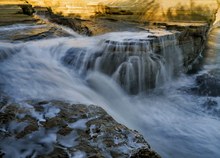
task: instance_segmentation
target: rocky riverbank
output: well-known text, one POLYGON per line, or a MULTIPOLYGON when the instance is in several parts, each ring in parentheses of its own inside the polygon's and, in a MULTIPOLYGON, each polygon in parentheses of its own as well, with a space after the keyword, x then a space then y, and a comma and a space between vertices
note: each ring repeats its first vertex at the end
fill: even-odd
MULTIPOLYGON (((140 134, 136 131, 131 130, 124 126, 118 123, 101 108, 93 105, 88 106, 86 105, 71 104, 59 101, 30 101, 19 103, 14 103, 1 93, 0 98, 0 118, 1 122, 0 129, 0 157, 56 157, 121 157, 147 157, 156 158, 160 156, 151 149, 149 145, 140 134)), ((79 33, 89 35, 88 29, 82 27, 76 20, 47 12, 50 16, 47 18, 54 23, 49 23, 32 14, 36 11, 30 5, 16 1, 14 4, 0 4, 0 24, 1 28, 0 35, 0 41, 6 41, 17 42, 35 40, 59 37, 74 36, 68 29, 61 27, 55 24, 67 26, 79 33)), ((6 59, 10 55, 1 48, 1 60, 6 59)))
MULTIPOLYGON (((101 108, 93 105, 87 106, 88 105, 71 104, 60 101, 27 101, 20 103, 15 103, 8 101, 7 97, 2 96, 0 104, 1 108, 0 113, 1 123, 0 138, 2 143, 0 144, 1 150, 0 156, 7 157, 29 156, 48 157, 72 157, 76 156, 89 157, 148 157, 156 158, 160 156, 150 149, 149 145, 137 131, 133 131, 118 123, 101 108)), ((62 26, 70 28, 80 34, 89 36, 94 35, 98 35, 110 32, 127 31, 145 31, 152 34, 152 29, 160 30, 160 32, 167 32, 167 30, 174 33, 177 40, 176 44, 181 48, 184 59, 185 72, 193 72, 199 69, 199 65, 206 43, 207 32, 209 28, 208 23, 199 23, 195 24, 189 23, 165 23, 155 22, 150 24, 119 21, 115 19, 101 18, 96 18, 88 20, 84 20, 73 17, 67 17, 59 14, 55 14, 48 8, 37 7, 33 8, 30 4, 15 4, 11 5, 1 5, 0 15, 5 18, 0 18, 0 26, 8 26, 2 28, 7 30, 9 25, 20 28, 13 32, 6 34, 5 31, 0 32, 0 40, 5 40, 15 42, 19 42, 49 38, 75 36, 62 26), (30 28, 22 32, 18 31, 23 25, 24 23, 26 28, 30 28), (36 11, 41 17, 32 15, 36 11), (45 18, 51 22, 46 22, 42 17, 45 18)), ((149 40, 155 52, 163 52, 163 48, 168 47, 174 43, 168 34, 163 36, 167 39, 162 47, 160 39, 160 35, 155 35, 149 40)), ((126 38, 127 42, 118 42, 128 48, 130 52, 133 48, 134 44, 130 38, 126 38)), ((107 40, 105 43, 112 46, 113 50, 118 45, 117 41, 111 40, 107 40)), ((144 43, 143 39, 138 39, 139 44, 135 43, 142 49, 144 43)), ((151 58, 154 61, 160 60, 156 55, 151 58)), ((4 52, 0 49, 1 57, 4 52)), ((124 69, 122 69, 122 75, 124 75, 124 69)), ((154 88, 155 86, 149 88, 154 88)))

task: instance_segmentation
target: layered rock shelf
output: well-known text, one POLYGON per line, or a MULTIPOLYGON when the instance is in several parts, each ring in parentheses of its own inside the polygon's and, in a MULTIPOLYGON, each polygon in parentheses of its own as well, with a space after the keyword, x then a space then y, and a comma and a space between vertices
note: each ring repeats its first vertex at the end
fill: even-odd
POLYGON ((186 72, 193 73, 199 70, 201 66, 203 60, 204 52, 206 47, 207 41, 208 32, 211 26, 207 23, 195 23, 197 22, 191 23, 186 23, 166 22, 168 23, 160 22, 154 22, 154 25, 159 26, 163 26, 165 29, 170 30, 175 30, 179 32, 176 37, 178 41, 179 47, 181 48, 183 56, 183 60, 185 71, 186 72))
MULTIPOLYGON (((0 16, 1 14, 0 22, 0 26, 5 25, 16 24, 14 23, 32 24, 37 22, 37 19, 34 18, 28 15, 24 14, 21 7, 19 6, 22 5, 27 5, 22 3, 14 4, 10 4, 6 3, 7 4, 0 4, 0 16)), ((14 2, 16 3, 16 1, 14 2)))
POLYGON ((93 1, 87 0, 68 1, 54 0, 28 0, 26 1, 35 6, 50 7, 54 13, 60 13, 66 16, 74 15, 83 18, 88 18, 98 16, 102 16, 106 17, 127 20, 134 20, 141 21, 139 20, 148 21, 186 21, 207 21, 205 22, 213 21, 213 15, 218 7, 218 1, 214 0, 205 1, 197 0, 192 1, 188 0, 184 1, 184 3, 180 0, 173 1, 168 3, 164 0, 147 1, 141 0, 133 2, 131 1, 106 1, 104 2, 100 0, 93 1))

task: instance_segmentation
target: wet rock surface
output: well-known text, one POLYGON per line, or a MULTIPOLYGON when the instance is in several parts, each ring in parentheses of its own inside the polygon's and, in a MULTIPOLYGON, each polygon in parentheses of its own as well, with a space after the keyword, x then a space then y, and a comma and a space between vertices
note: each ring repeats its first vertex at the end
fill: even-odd
POLYGON ((44 24, 42 25, 38 25, 38 24, 36 25, 14 25, 10 26, 13 28, 14 26, 14 30, 10 30, 9 29, 7 34, 5 34, 5 31, 3 27, 2 26, 2 30, 0 30, 0 40, 5 41, 20 42, 18 41, 26 42, 34 40, 47 39, 59 37, 67 37, 71 36, 69 33, 62 29, 58 27, 53 26, 44 24))
MULTIPOLYGON (((98 18, 92 18, 88 20, 84 20, 77 18, 74 16, 64 16, 60 14, 54 14, 50 8, 40 7, 32 7, 29 3, 24 5, 13 5, 13 7, 19 8, 19 10, 13 9, 15 13, 11 14, 9 19, 14 18, 14 14, 18 12, 18 13, 27 18, 32 19, 32 21, 39 21, 39 19, 33 18, 32 14, 35 12, 39 15, 47 18, 50 22, 65 26, 70 28, 80 34, 89 36, 101 34, 110 32, 125 31, 148 31, 150 27, 157 28, 161 28, 172 31, 174 30, 180 32, 176 36, 178 44, 182 51, 185 71, 189 73, 193 73, 199 70, 201 66, 205 48, 206 44, 206 39, 209 26, 207 23, 186 23, 164 22, 151 22, 150 25, 148 24, 120 21, 114 19, 98 18)), ((68 33, 56 27, 49 26, 47 29, 43 28, 28 32, 28 30, 25 34, 13 33, 13 36, 8 37, 9 39, 16 40, 20 40, 24 41, 55 37, 62 36, 69 36, 68 33)), ((18 23, 19 18, 15 18, 18 20, 9 20, 13 23, 18 23)), ((3 25, 4 22, 0 21, 0 25, 3 25)), ((5 14, 4 12, 2 13, 0 12, 1 15, 5 14)), ((4 34, 1 36, 5 39, 4 34)))
POLYGON ((217 117, 219 118, 220 116, 220 108, 217 100, 215 99, 217 98, 208 97, 204 102, 202 105, 203 109, 204 107, 204 112, 212 116, 217 117))
POLYGON ((183 56, 183 60, 185 71, 185 72, 190 73, 194 73, 200 70, 203 60, 203 58, 206 46, 209 27, 208 23, 181 23, 169 22, 165 23, 154 23, 154 25, 159 26, 163 26, 168 30, 175 30, 180 32, 178 33, 176 37, 179 42, 179 47, 181 48, 183 56))
POLYGON ((153 31, 134 33, 130 32, 118 33, 110 33, 102 36, 106 37, 98 42, 97 47, 87 49, 81 48, 71 48, 67 50, 66 55, 62 58, 64 65, 74 69, 81 75, 86 75, 89 71, 94 70, 105 74, 113 78, 124 90, 130 94, 137 94, 152 89, 165 82, 169 80, 164 74, 166 73, 171 75, 171 77, 176 77, 180 74, 182 65, 181 59, 181 53, 179 49, 176 45, 176 41, 175 37, 171 32, 165 31, 155 31, 151 30, 153 31), (118 36, 120 39, 116 40, 118 36), (100 49, 93 49, 98 48, 100 49))
POLYGON ((20 104, 8 103, 5 101, 6 97, 1 97, 1 104, 0 117, 1 122, 0 129, 1 134, 0 139, 0 151, 2 157, 40 157, 44 158, 55 157, 101 157, 140 157, 159 158, 160 156, 152 150, 151 150, 149 145, 137 131, 133 131, 118 123, 101 108, 93 105, 88 106, 84 105, 76 104, 73 105, 59 101, 28 101, 20 104))
POLYGON ((197 94, 205 96, 214 96, 212 97, 220 96, 220 85, 219 72, 220 70, 212 70, 211 72, 207 73, 197 76, 196 80, 197 86, 198 87, 193 88, 193 91, 197 94))
MULTIPOLYGON (((35 101, 30 101, 18 104, 10 103, 7 98, 1 95, 0 100, 0 118, 1 122, 0 129, 0 157, 17 157, 21 156, 28 157, 75 157, 79 156, 84 157, 160 157, 155 152, 151 150, 148 144, 138 132, 130 130, 124 126, 115 122, 111 116, 110 116, 100 108, 95 106, 77 105, 71 105, 67 103, 56 101, 45 101, 41 102, 35 101)), ((184 55, 184 64, 186 71, 197 70, 200 62, 198 62, 204 49, 208 26, 188 26, 166 25, 166 29, 180 31, 178 38, 179 43, 184 55)), ((94 22, 88 21, 83 21, 50 13, 49 18, 51 22, 66 26, 83 35, 101 34, 104 32, 116 31, 134 31, 146 30, 130 23, 126 28, 127 23, 120 22, 112 20, 104 20, 98 25, 93 26, 94 22), (96 26, 106 26, 102 31, 96 26), (134 30, 128 30, 133 26, 134 30), (120 23, 120 27, 117 26, 120 23)), ((24 31, 27 33, 23 34, 18 32, 6 35, 3 31, 0 37, 5 40, 7 38, 13 41, 25 41, 64 36, 70 35, 56 27, 50 27, 46 27, 38 28, 24 31)), ((198 87, 196 87, 196 91, 199 95, 218 96, 220 94, 218 85, 219 81, 214 77, 209 74, 197 78, 198 87)), ((36 25, 38 20, 30 16, 34 11, 28 7, 19 7, 19 16, 12 20, 0 22, 0 25, 4 25, 20 23, 29 23, 36 25), (19 19, 20 14, 22 14, 22 18, 19 19)), ((206 101, 203 106, 212 112, 219 113, 215 101, 206 101)), ((132 43, 126 42, 119 45, 132 45, 132 43)), ((155 46, 155 50, 160 52, 160 46, 155 46)), ((121 75, 127 71, 123 66, 121 75)), ((157 61, 157 56, 152 56, 153 61, 157 61)), ((107 45, 112 41, 106 41, 107 45)), ((108 54, 115 58, 114 54, 108 54)), ((133 87, 137 87, 136 82, 133 87)))

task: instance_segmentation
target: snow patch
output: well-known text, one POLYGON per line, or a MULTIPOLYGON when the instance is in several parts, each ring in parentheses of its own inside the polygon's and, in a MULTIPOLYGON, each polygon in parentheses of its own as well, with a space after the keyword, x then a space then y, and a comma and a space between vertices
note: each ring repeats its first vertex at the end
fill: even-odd
POLYGON ((86 123, 90 120, 92 119, 79 119, 81 120, 77 120, 77 121, 73 123, 69 123, 68 126, 73 129, 78 129, 85 130, 87 128, 86 123))

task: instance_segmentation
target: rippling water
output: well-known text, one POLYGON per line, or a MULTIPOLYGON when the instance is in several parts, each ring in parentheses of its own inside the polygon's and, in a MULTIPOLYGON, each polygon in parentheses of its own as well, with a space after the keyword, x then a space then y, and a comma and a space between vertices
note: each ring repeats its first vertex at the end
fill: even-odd
MULTIPOLYGON (((210 99, 215 100, 220 105, 220 97, 210 97, 193 95, 187 90, 194 86, 196 76, 186 76, 183 74, 177 79, 170 81, 148 93, 141 93, 135 96, 127 94, 112 78, 97 71, 91 71, 85 76, 80 75, 73 69, 66 66, 60 61, 69 48, 69 46, 82 46, 95 45, 97 38, 89 40, 85 37, 78 38, 60 38, 15 44, 9 43, 0 43, 0 48, 6 52, 13 52, 6 55, 5 59, 0 62, 0 84, 5 92, 18 101, 29 99, 58 99, 76 103, 93 104, 100 105, 118 121, 133 129, 140 131, 155 150, 163 157, 168 158, 172 157, 185 158, 185 157, 192 158, 209 158, 220 157, 220 122, 219 117, 207 112, 203 106, 206 101, 210 99)), ((220 31, 217 29, 210 34, 207 62, 204 70, 200 74, 205 72, 212 68, 219 66, 219 49, 220 31)))

